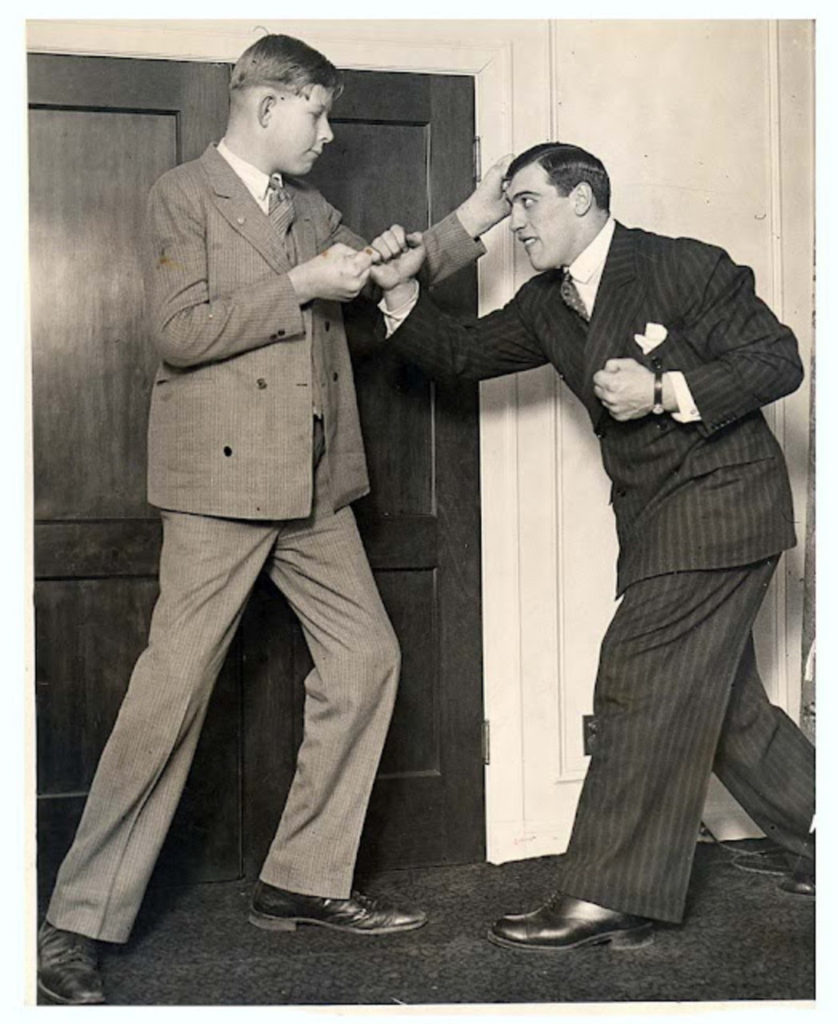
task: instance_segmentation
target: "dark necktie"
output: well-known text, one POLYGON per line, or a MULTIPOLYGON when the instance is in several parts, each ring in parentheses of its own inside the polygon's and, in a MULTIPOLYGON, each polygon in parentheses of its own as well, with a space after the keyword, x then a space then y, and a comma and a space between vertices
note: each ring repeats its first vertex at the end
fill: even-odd
POLYGON ((563 275, 560 287, 560 294, 562 299, 567 306, 581 317, 586 322, 590 321, 590 316, 571 276, 570 272, 567 268, 563 268, 563 275))
POLYGON ((290 195, 281 183, 280 175, 272 175, 270 181, 268 205, 268 213, 270 220, 283 244, 288 251, 292 244, 289 232, 295 216, 294 205, 290 195))

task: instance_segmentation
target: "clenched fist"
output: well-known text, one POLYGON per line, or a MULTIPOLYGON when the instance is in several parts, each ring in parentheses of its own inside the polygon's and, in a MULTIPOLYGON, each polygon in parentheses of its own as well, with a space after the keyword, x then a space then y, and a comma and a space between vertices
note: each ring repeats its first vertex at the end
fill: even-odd
MULTIPOLYGON (((421 232, 415 232, 405 235, 400 226, 396 225, 389 231, 394 231, 398 227, 404 246, 398 251, 373 267, 371 272, 372 280, 386 293, 416 276, 424 261, 426 253, 421 232)), ((372 243, 378 249, 379 238, 372 243)))
POLYGON ((302 305, 316 298, 345 302, 354 299, 366 284, 373 262, 380 258, 379 254, 369 248, 357 251, 342 243, 336 243, 319 255, 293 268, 288 276, 302 305))
POLYGON ((653 405, 654 383, 654 373, 632 358, 615 358, 607 361, 602 369, 593 375, 594 393, 613 418, 619 421, 624 421, 643 417, 651 411, 653 405))

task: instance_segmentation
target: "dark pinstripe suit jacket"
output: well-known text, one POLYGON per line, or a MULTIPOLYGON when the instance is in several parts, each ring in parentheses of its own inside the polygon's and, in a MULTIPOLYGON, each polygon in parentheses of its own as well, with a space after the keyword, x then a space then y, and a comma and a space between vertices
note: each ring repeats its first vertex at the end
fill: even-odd
POLYGON ((565 306, 559 294, 560 270, 542 273, 525 284, 505 307, 480 319, 458 322, 443 314, 425 294, 391 340, 401 352, 433 374, 486 378, 551 363, 587 408, 600 441, 604 466, 610 478, 620 546, 617 593, 637 580, 673 571, 733 567, 765 558, 795 544, 791 495, 783 454, 759 408, 796 389, 803 376, 794 336, 755 294, 752 270, 734 264, 723 250, 692 239, 670 238, 617 225, 589 326, 565 306), (612 419, 594 396, 592 376, 611 357, 631 357, 652 369, 682 370, 702 416, 701 423, 682 424, 665 414, 622 423, 612 419), (668 330, 667 339, 646 357, 632 336, 644 333, 646 322, 662 323, 668 330))

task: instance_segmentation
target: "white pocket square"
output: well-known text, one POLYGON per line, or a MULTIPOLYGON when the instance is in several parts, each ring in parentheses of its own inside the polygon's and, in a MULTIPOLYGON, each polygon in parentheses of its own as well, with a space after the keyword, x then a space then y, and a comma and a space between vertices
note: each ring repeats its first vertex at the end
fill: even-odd
POLYGON ((651 322, 647 322, 644 334, 635 334, 634 339, 645 355, 649 353, 666 339, 668 333, 666 327, 661 324, 651 322))

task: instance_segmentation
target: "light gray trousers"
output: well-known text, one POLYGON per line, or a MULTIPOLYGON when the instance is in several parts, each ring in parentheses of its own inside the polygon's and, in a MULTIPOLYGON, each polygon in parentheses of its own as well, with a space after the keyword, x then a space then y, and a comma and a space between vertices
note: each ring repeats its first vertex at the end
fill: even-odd
POLYGON ((160 594, 153 614, 147 647, 138 660, 118 716, 99 763, 73 845, 62 864, 46 916, 53 925, 107 941, 126 942, 184 786, 214 684, 259 571, 264 566, 300 620, 315 666, 305 681, 304 736, 288 798, 260 877, 270 884, 299 892, 336 898, 348 897, 367 805, 394 704, 400 665, 399 647, 376 587, 350 508, 333 513, 326 498, 326 459, 318 467, 313 513, 306 519, 281 522, 249 522, 163 511, 164 535, 160 567, 160 594))

